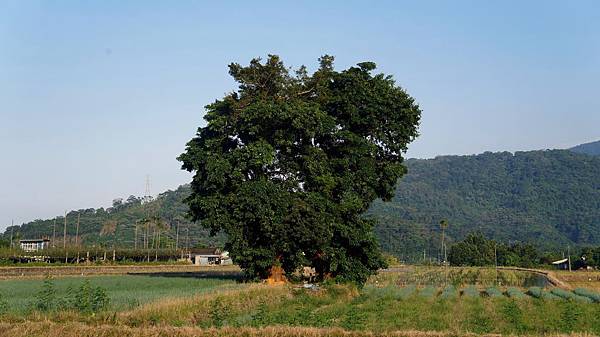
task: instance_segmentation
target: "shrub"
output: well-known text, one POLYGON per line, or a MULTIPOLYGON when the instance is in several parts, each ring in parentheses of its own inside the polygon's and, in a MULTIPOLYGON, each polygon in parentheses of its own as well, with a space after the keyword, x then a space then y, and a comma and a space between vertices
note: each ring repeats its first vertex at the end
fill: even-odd
POLYGON ((584 303, 591 303, 593 302, 591 298, 578 295, 572 292, 559 288, 555 288, 551 290, 551 293, 555 295, 564 299, 581 302, 584 303))
POLYGON ((525 298, 525 294, 522 291, 515 287, 510 287, 509 289, 508 287, 506 294, 507 292, 508 297, 512 298, 519 299, 525 298))
POLYGON ((498 288, 494 287, 489 287, 485 290, 485 294, 490 297, 496 297, 494 298, 503 297, 503 294, 498 288))
POLYGON ((71 287, 67 292, 66 300, 59 300, 58 303, 59 308, 75 310, 82 313, 93 314, 104 310, 109 306, 110 301, 105 289, 101 287, 93 287, 89 280, 85 280, 78 288, 74 290, 71 287))
POLYGON ((401 300, 407 299, 408 298, 414 294, 415 294, 416 290, 416 286, 414 285, 410 285, 405 287, 400 288, 398 292, 397 293, 397 298, 401 300))
POLYGON ((561 320, 560 320, 562 332, 568 333, 572 333, 575 329, 579 320, 582 315, 582 311, 581 308, 571 301, 568 301, 563 308, 561 315, 561 320))
POLYGON ((440 296, 441 299, 449 299, 456 298, 458 295, 458 293, 456 289, 453 285, 447 285, 443 290, 440 296))
POLYGON ((84 313, 93 314, 106 309, 110 303, 109 298, 104 288, 91 286, 90 281, 86 280, 76 289, 69 287, 65 296, 61 298, 57 297, 54 283, 49 276, 44 281, 41 289, 36 295, 33 305, 34 309, 44 312, 58 310, 75 310, 84 313))
POLYGON ((34 309, 41 311, 48 311, 56 309, 56 291, 55 286, 50 276, 46 276, 43 282, 41 290, 36 294, 35 299, 33 305, 34 309))
POLYGON ((600 302, 600 294, 585 288, 577 288, 572 292, 580 296, 583 296, 591 299, 595 302, 600 302))
POLYGON ((478 289, 474 286, 469 286, 465 288, 464 288, 462 292, 462 295, 465 297, 475 298, 480 296, 480 293, 478 289))
POLYGON ((209 315, 212 321, 213 326, 218 327, 222 327, 224 324, 228 316, 229 316, 230 310, 229 306, 225 303, 221 297, 217 297, 211 304, 209 311, 209 315))
POLYGON ((438 289, 432 286, 426 286, 419 291, 419 296, 430 299, 431 298, 433 298, 436 294, 438 289))
POLYGON ((352 305, 346 313, 346 315, 341 323, 341 327, 347 330, 360 330, 364 329, 368 318, 365 312, 356 306, 352 305))
POLYGON ((538 287, 530 287, 527 292, 527 294, 535 298, 541 299, 542 298, 543 292, 542 288, 538 287))
POLYGON ((0 315, 4 315, 8 310, 8 303, 6 299, 5 298, 1 292, 0 294, 0 315))
POLYGON ((530 287, 527 292, 527 294, 534 298, 546 300, 556 300, 561 299, 561 298, 551 293, 546 291, 540 287, 530 287))
MULTIPOLYGON (((524 322, 523 315, 521 310, 515 301, 511 300, 503 304, 502 309, 502 313, 505 319, 514 330, 514 332, 521 334, 527 330, 527 327, 524 322)), ((511 289, 519 290, 515 288, 509 288, 507 293, 510 294, 511 289)), ((525 296, 522 292, 518 291, 522 295, 520 296, 525 296)), ((511 291, 516 294, 517 292, 511 291)))

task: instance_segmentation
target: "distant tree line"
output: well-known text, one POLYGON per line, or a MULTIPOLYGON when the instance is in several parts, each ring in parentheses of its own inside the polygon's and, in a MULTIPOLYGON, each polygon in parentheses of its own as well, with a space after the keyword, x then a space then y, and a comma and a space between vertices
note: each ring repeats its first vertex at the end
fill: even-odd
POLYGON ((467 156, 440 156, 433 159, 411 159, 406 161, 408 172, 400 181, 391 202, 374 201, 367 214, 379 221, 375 229, 383 250, 393 254, 406 262, 418 262, 426 258, 439 259, 441 243, 440 219, 447 219, 450 224, 445 232, 448 242, 456 242, 464 239, 470 233, 478 231, 499 242, 527 242, 533 244, 541 251, 559 251, 559 258, 568 245, 575 247, 600 245, 600 157, 579 154, 565 150, 489 153, 467 156))
POLYGON ((558 257, 554 254, 542 254, 536 246, 528 243, 517 243, 507 244, 488 239, 481 233, 477 232, 468 235, 464 240, 454 243, 450 248, 448 255, 448 260, 451 265, 458 266, 493 266, 497 264, 499 266, 511 266, 528 268, 532 268, 547 264, 558 257))

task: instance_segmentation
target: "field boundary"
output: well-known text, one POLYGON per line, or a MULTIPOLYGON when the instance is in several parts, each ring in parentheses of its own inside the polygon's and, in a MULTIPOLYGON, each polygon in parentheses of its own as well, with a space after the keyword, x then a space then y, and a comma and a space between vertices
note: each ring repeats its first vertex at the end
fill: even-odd
POLYGON ((32 267, 0 267, 0 279, 31 278, 35 278, 44 277, 48 275, 56 277, 63 276, 79 276, 102 275, 117 275, 132 274, 181 273, 189 274, 192 273, 199 274, 201 277, 203 273, 210 274, 220 273, 233 275, 240 272, 239 268, 235 266, 206 266, 184 265, 120 265, 98 266, 83 266, 54 266, 32 267))
POLYGON ((552 286, 562 288, 568 290, 572 290, 570 285, 562 281, 551 271, 536 269, 525 268, 517 267, 498 267, 499 270, 504 270, 523 271, 543 275, 552 286))
MULTIPOLYGON (((434 331, 418 331, 414 330, 382 332, 362 331, 350 331, 338 328, 293 327, 281 326, 269 326, 261 328, 254 328, 246 327, 236 328, 230 327, 205 329, 197 327, 148 326, 142 327, 131 327, 119 325, 91 325, 70 322, 66 323, 38 322, 27 321, 22 323, 0 323, 0 335, 9 337, 26 336, 60 337, 81 336, 114 336, 131 337, 154 336, 201 337, 318 337, 429 337, 500 336, 496 334, 486 334, 480 335, 475 333, 447 331, 442 332, 434 331)), ((546 337, 589 336, 594 335, 586 333, 575 333, 571 334, 547 334, 546 337)))

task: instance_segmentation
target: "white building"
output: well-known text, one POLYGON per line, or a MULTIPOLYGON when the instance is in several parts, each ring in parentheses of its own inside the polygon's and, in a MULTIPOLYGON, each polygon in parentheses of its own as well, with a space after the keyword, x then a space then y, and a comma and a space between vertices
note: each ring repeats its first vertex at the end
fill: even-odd
POLYGON ((20 240, 20 248, 25 251, 28 252, 32 252, 41 250, 46 249, 49 247, 49 239, 26 239, 24 240, 20 240))

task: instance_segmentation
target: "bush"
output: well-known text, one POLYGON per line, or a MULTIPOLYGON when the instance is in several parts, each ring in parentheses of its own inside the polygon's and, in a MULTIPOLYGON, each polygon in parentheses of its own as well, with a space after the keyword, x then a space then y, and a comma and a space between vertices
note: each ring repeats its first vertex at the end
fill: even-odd
POLYGON ((458 293, 455 287, 451 285, 449 285, 445 287, 440 296, 441 299, 452 299, 458 297, 458 293))
POLYGON ((509 289, 508 287, 506 294, 507 292, 508 297, 512 298, 519 299, 525 298, 525 294, 522 291, 515 287, 510 287, 509 289))
POLYGON ((225 303, 221 297, 217 297, 212 303, 209 310, 209 314, 211 318, 213 326, 218 327, 218 328, 224 326, 227 318, 228 318, 230 311, 230 306, 225 303))
POLYGON ((50 276, 46 276, 44 280, 42 285, 42 289, 36 294, 35 299, 33 305, 34 309, 41 311, 50 311, 56 309, 56 291, 55 286, 50 276))
POLYGON ((433 298, 436 294, 438 289, 432 286, 426 286, 419 291, 419 296, 430 299, 431 298, 433 298))
POLYGON ((485 290, 485 294, 490 297, 496 297, 494 298, 503 297, 503 294, 498 288, 494 287, 489 287, 485 290))
POLYGON ((42 284, 42 288, 36 296, 33 305, 34 309, 44 312, 58 310, 75 310, 84 313, 93 314, 106 309, 109 304, 109 299, 105 290, 101 287, 95 287, 91 286, 90 281, 86 279, 77 289, 67 288, 67 294, 62 298, 57 298, 55 286, 51 278, 47 277, 42 284))
POLYGON ((462 295, 465 297, 475 298, 480 296, 480 293, 478 289, 474 286, 469 286, 465 288, 464 288, 462 292, 462 295))
POLYGON ((543 290, 539 287, 530 287, 527 292, 527 294, 535 298, 541 299, 542 298, 543 290))
POLYGON ((577 288, 572 292, 580 296, 586 297, 591 299, 595 302, 600 302, 600 294, 585 288, 577 288))
POLYGON ((546 300, 554 300, 561 299, 561 298, 551 293, 544 290, 540 287, 532 287, 528 289, 527 294, 534 298, 546 300))
MULTIPOLYGON (((511 300, 503 304, 502 309, 502 313, 505 319, 514 330, 517 334, 522 334, 528 329, 524 321, 522 310, 519 307, 515 301, 511 300)), ((515 288, 511 288, 506 292, 508 293, 515 288)), ((518 292, 522 295, 520 296, 525 296, 522 292, 518 292)), ((517 293, 513 291, 513 293, 517 293)))
POLYGON ((6 299, 5 298, 1 292, 0 294, 0 315, 4 315, 8 310, 8 303, 6 299))
POLYGON ((415 294, 416 290, 416 286, 414 285, 410 285, 405 287, 400 288, 397 294, 398 299, 403 300, 408 298, 414 294, 415 294))
POLYGON ((551 293, 559 297, 567 300, 576 301, 584 303, 592 303, 593 301, 591 298, 578 295, 572 292, 559 288, 555 288, 551 290, 551 293))
POLYGON ((74 309, 83 313, 96 313, 106 309, 109 303, 109 299, 104 289, 100 287, 92 287, 89 280, 85 280, 77 290, 71 294, 71 298, 66 304, 68 309, 74 309))

